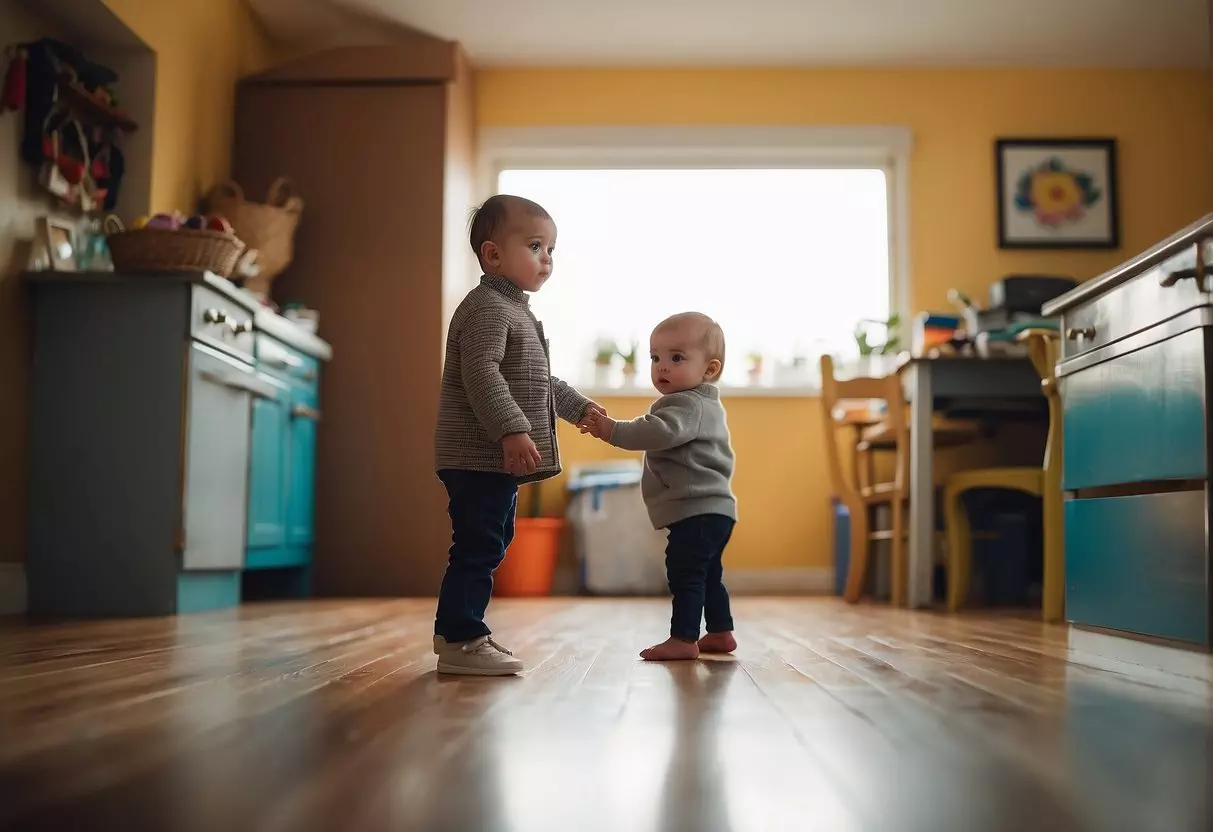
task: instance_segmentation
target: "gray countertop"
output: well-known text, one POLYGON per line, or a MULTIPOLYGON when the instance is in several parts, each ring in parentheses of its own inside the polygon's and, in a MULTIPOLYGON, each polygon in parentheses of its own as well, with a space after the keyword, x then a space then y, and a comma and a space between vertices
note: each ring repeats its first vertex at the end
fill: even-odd
POLYGON ((228 280, 212 273, 195 271, 132 273, 86 271, 82 272, 30 271, 22 273, 22 279, 33 284, 59 282, 128 285, 136 283, 174 281, 183 283, 204 285, 224 295, 252 313, 255 327, 288 345, 325 362, 333 357, 331 346, 313 333, 305 331, 289 320, 261 304, 257 298, 236 286, 228 280))
POLYGON ((1143 272, 1156 266, 1169 258, 1204 239, 1213 238, 1213 214, 1209 214, 1133 258, 1044 304, 1042 314, 1047 317, 1052 317, 1063 313, 1130 280, 1143 272))

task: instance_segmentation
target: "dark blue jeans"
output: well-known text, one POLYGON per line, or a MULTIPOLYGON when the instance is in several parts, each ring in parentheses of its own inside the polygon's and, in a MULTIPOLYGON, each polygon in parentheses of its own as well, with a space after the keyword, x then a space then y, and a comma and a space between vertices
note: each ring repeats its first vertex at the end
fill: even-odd
POLYGON ((448 511, 452 522, 452 540, 447 567, 440 588, 434 632, 449 642, 462 642, 491 634, 483 619, 492 594, 493 573, 501 563, 513 536, 518 487, 514 477, 504 474, 447 469, 437 473, 449 493, 448 511))
POLYGON ((669 526, 666 553, 667 577, 672 600, 671 636, 685 640, 698 640, 701 618, 706 624, 707 633, 732 632, 733 624, 728 593, 722 581, 722 558, 735 524, 731 518, 721 515, 709 514, 691 517, 669 526))

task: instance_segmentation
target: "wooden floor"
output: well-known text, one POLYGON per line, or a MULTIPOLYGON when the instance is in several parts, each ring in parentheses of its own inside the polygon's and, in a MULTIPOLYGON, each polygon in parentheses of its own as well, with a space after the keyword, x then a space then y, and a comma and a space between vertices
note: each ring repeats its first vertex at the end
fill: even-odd
POLYGON ((530 671, 516 680, 438 679, 430 652, 432 604, 419 601, 313 602, 152 621, 0 626, 0 828, 32 830, 367 830, 670 831, 778 830, 1119 830, 1172 832, 1213 829, 1213 661, 1207 656, 1055 627, 1012 615, 950 616, 844 605, 834 600, 752 600, 736 603, 741 648, 735 659, 664 666, 640 663, 635 651, 664 634, 669 605, 645 601, 496 602, 490 617, 500 639, 527 660, 530 671))

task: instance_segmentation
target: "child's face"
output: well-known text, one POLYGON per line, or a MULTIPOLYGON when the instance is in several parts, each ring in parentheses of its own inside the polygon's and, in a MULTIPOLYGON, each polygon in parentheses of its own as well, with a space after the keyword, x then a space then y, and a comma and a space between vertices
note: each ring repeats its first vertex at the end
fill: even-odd
POLYGON ((703 339, 695 327, 684 325, 661 327, 652 333, 650 340, 651 377, 654 387, 663 395, 691 389, 714 377, 719 371, 720 361, 709 358, 703 346, 703 339))
POLYGON ((525 292, 537 292, 551 275, 554 263, 553 256, 556 240, 556 226, 550 219, 532 216, 517 212, 518 216, 512 216, 499 240, 485 244, 485 265, 487 270, 507 278, 525 292))

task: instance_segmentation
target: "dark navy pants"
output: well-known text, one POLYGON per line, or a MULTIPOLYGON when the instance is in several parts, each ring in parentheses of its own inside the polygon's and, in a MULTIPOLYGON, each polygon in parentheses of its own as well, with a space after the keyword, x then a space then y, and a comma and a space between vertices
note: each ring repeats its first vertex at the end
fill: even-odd
POLYGON ((452 522, 452 540, 447 567, 440 588, 434 632, 449 642, 462 642, 491 634, 483 619, 492 594, 494 571, 498 568, 513 537, 518 488, 515 478, 506 474, 448 469, 438 473, 447 490, 449 499, 448 511, 452 522))
POLYGON ((672 599, 671 637, 687 640, 698 640, 700 633, 700 624, 703 619, 708 633, 733 631, 729 594, 722 581, 722 558, 736 522, 723 515, 707 514, 691 517, 669 526, 666 553, 667 578, 672 599))

